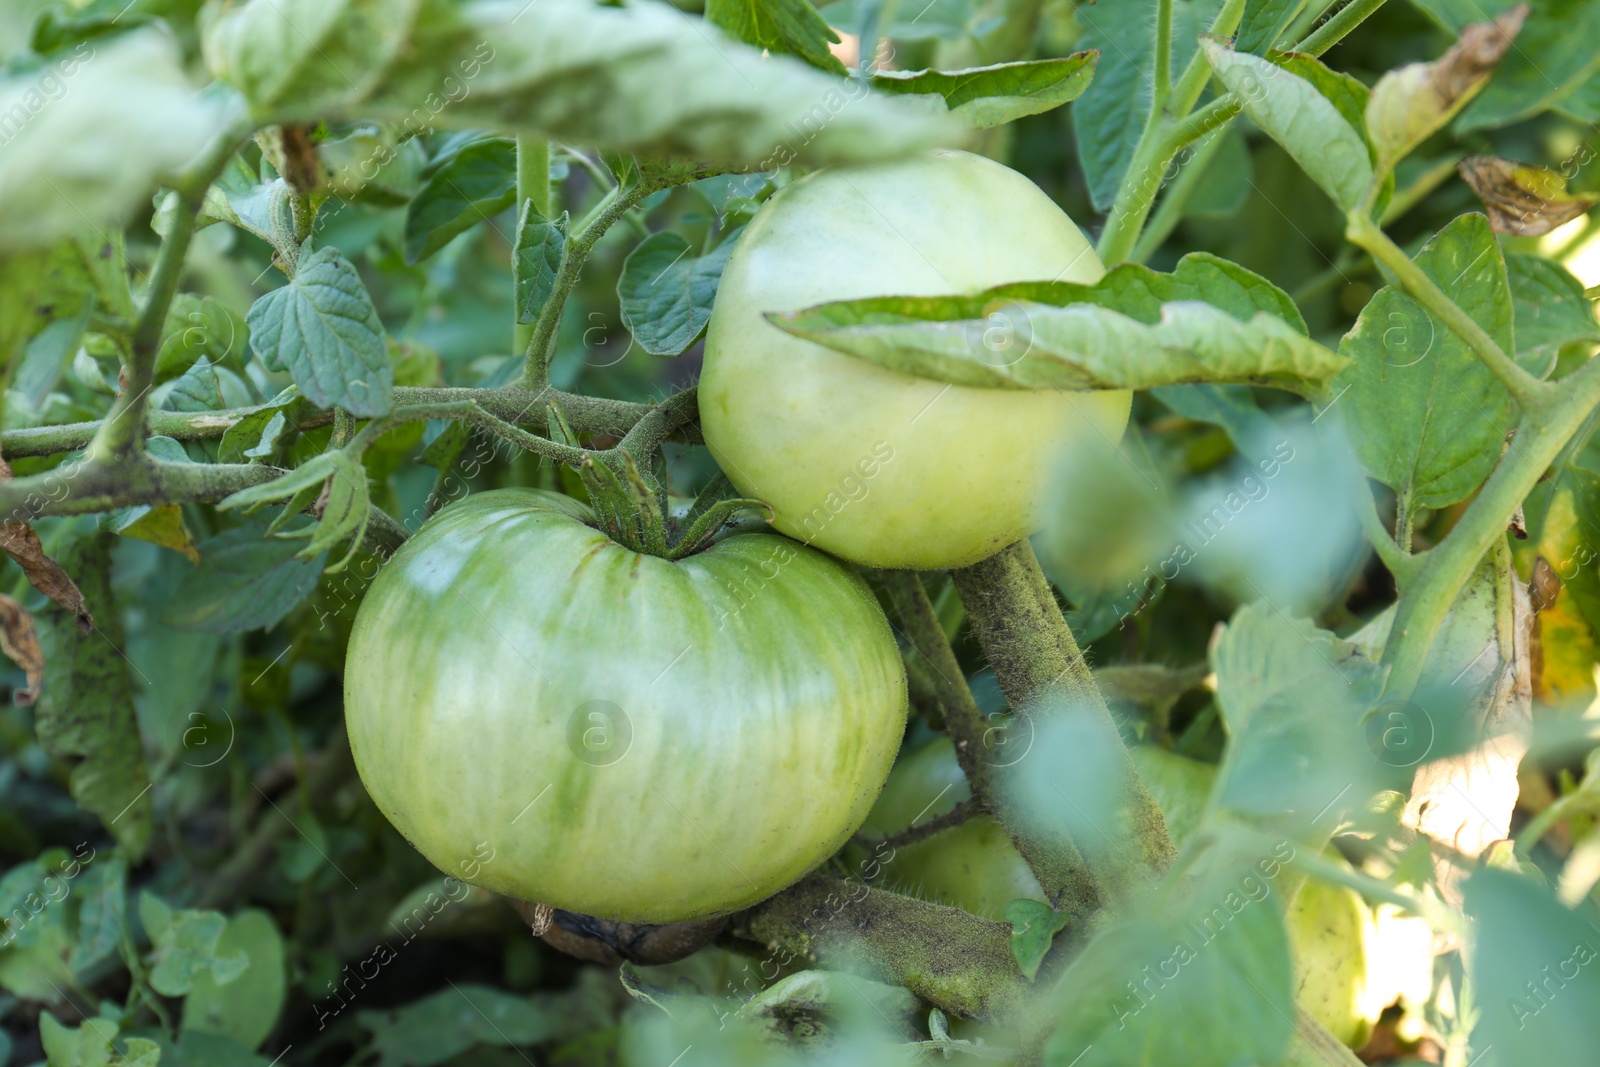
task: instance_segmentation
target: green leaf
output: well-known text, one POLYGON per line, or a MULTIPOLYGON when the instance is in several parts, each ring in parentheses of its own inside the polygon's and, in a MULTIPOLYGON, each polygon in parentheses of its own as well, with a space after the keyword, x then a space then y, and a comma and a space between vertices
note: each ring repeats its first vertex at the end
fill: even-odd
POLYGON ((296 192, 285 179, 280 177, 240 189, 226 189, 224 203, 212 205, 229 221, 269 244, 292 274, 301 254, 301 240, 295 214, 296 192))
POLYGON ((1229 49, 1223 42, 1208 38, 1201 43, 1206 58, 1226 88, 1240 100, 1247 115, 1290 154, 1306 173, 1343 209, 1355 208, 1372 180, 1373 172, 1368 147, 1361 133, 1334 103, 1305 78, 1265 59, 1229 49))
MULTIPOLYGON (((1122 0, 1102 5, 1079 5, 1074 13, 1085 29, 1075 46, 1101 52, 1093 81, 1073 108, 1073 126, 1079 158, 1084 170, 1095 209, 1109 211, 1128 167, 1151 106, 1154 59, 1154 29, 1159 0, 1122 0)), ((1181 72, 1195 52, 1197 36, 1205 30, 1221 5, 1215 0, 1173 0, 1172 69, 1181 72)))
POLYGON ((220 410, 227 406, 217 372, 208 360, 202 357, 174 383, 161 402, 162 409, 188 413, 220 410))
POLYGON ((1264 600, 1239 608, 1210 652, 1216 677, 1217 702, 1229 734, 1229 742, 1213 797, 1218 807, 1292 826, 1299 832, 1333 831, 1342 812, 1365 802, 1386 778, 1366 740, 1361 719, 1378 693, 1379 672, 1355 647, 1304 620, 1285 616, 1264 600))
POLYGON ((1459 42, 1432 63, 1412 63, 1386 73, 1373 88, 1365 112, 1365 127, 1372 142, 1380 169, 1387 170, 1460 112, 1484 87, 1522 25, 1524 9, 1516 7, 1493 22, 1476 22, 1463 28, 1459 42))
POLYGON ((1240 51, 1264 55, 1271 50, 1294 19, 1305 6, 1305 0, 1247 0, 1239 28, 1235 36, 1235 47, 1240 51))
MULTIPOLYGON (((1531 11, 1513 48, 1505 57, 1494 78, 1454 124, 1459 132, 1500 127, 1528 118, 1561 103, 1600 73, 1600 51, 1592 43, 1600 37, 1600 4, 1592 0, 1530 0, 1531 11)), ((1500 15, 1516 5, 1514 0, 1413 0, 1447 29, 1458 34, 1467 24, 1500 15)))
POLYGON ((294 542, 265 536, 265 524, 253 523, 218 534, 200 544, 201 566, 183 577, 161 615, 164 623, 177 629, 237 633, 273 626, 311 593, 319 578, 322 559, 296 560, 297 546, 294 542))
POLYGON ((243 319, 215 298, 184 293, 176 296, 169 310, 163 332, 164 337, 156 363, 158 380, 172 374, 180 374, 203 358, 215 367, 232 358, 239 370, 248 351, 247 327, 243 319))
POLYGON ((0 158, 0 246, 10 250, 47 245, 88 225, 100 228, 119 224, 125 212, 147 196, 160 177, 185 165, 221 128, 226 116, 220 97, 194 93, 184 74, 174 37, 154 28, 137 30, 96 46, 90 60, 68 54, 56 64, 34 71, 0 78, 0 114, 7 116, 5 149, 0 158))
POLYGON ((1019 898, 1007 904, 1005 911, 1006 920, 1011 923, 1013 928, 1010 938, 1011 951, 1023 974, 1030 980, 1035 977, 1044 958, 1050 948, 1055 934, 1070 924, 1070 916, 1056 911, 1043 902, 1019 898))
POLYGON ((241 952, 248 961, 245 971, 233 981, 222 983, 212 970, 197 974, 184 1004, 181 1030, 184 1035, 197 1030, 225 1035, 249 1050, 259 1047, 272 1032, 286 999, 285 944, 270 916, 262 910, 244 910, 229 919, 216 944, 216 952, 225 958, 241 952))
POLYGON ((569 217, 567 211, 554 219, 546 219, 535 211, 530 200, 523 206, 512 256, 518 323, 532 324, 554 293, 556 277, 564 260, 568 235, 569 217))
POLYGON ((225 463, 242 463, 270 457, 272 444, 281 433, 289 427, 291 419, 298 424, 299 412, 299 390, 291 385, 272 400, 243 416, 223 434, 218 446, 218 461, 225 463))
POLYGON ((453 144, 451 153, 442 161, 432 164, 435 168, 408 207, 405 225, 405 261, 414 264, 434 254, 457 236, 483 221, 488 221, 516 203, 516 140, 498 136, 482 136, 453 144))
POLYGON ((737 40, 770 52, 796 56, 825 71, 840 75, 847 74, 844 64, 829 51, 828 44, 840 43, 840 38, 808 0, 706 0, 705 19, 737 40))
POLYGON ((872 76, 874 86, 890 94, 932 94, 941 97, 949 111, 975 128, 990 128, 1057 108, 1080 97, 1089 86, 1100 54, 1092 51, 1061 58, 1014 62, 950 71, 879 71, 872 76))
POLYGON ((201 18, 203 53, 212 72, 242 91, 257 112, 280 121, 367 120, 401 128, 491 129, 620 151, 772 167, 798 159, 814 164, 899 157, 958 135, 953 122, 915 105, 872 97, 864 84, 845 82, 781 55, 768 58, 666 5, 600 6, 585 0, 541 0, 537 5, 459 4, 443 0, 253 0, 229 7, 211 6, 201 18))
POLYGON ((49 1067, 107 1067, 111 1062, 112 1053, 111 1043, 119 1030, 114 1020, 98 1017, 85 1020, 79 1028, 68 1028, 46 1012, 39 1016, 40 1037, 49 1067))
POLYGON ((324 248, 305 258, 289 283, 257 299, 248 314, 252 348, 270 370, 287 370, 308 400, 320 407, 341 406, 356 416, 371 417, 387 414, 392 402, 393 369, 389 361, 382 324, 370 297, 354 266, 334 247, 324 248))
MULTIPOLYGON (((1506 391, 1462 340, 1397 287, 1385 287, 1366 306, 1339 349, 1352 363, 1334 384, 1336 391, 1348 388, 1335 403, 1351 429, 1358 456, 1370 475, 1402 494, 1412 507, 1440 508, 1466 498, 1480 486, 1499 458, 1506 433, 1516 424, 1513 403, 1506 391)), ((1507 352, 1514 351, 1512 300, 1500 246, 1482 214, 1458 216, 1416 255, 1417 264, 1507 352)), ((1535 371, 1542 360, 1530 354, 1528 370, 1535 371)))
POLYGON ((1203 861, 1193 882, 1167 900, 1163 910, 1125 920, 1096 937, 1071 964, 1053 994, 1059 1026, 1044 1047, 1046 1067, 1169 1067, 1176 1064, 1205 1064, 1209 1067, 1246 1067, 1275 1062, 1289 1044, 1292 1032, 1291 961, 1284 925, 1282 893, 1273 893, 1272 873, 1281 873, 1282 863, 1270 856, 1203 861))
POLYGON ((127 888, 126 883, 127 861, 120 855, 113 855, 92 864, 74 887, 81 900, 78 916, 75 940, 68 962, 75 973, 82 974, 118 953, 126 925, 127 888))
POLYGON ((643 349, 653 355, 677 356, 693 344, 706 327, 721 274, 734 243, 726 239, 708 254, 691 257, 689 242, 676 232, 664 231, 650 235, 633 250, 624 263, 617 285, 622 318, 643 349))
POLYGON ((1594 1005, 1600 1002, 1600 916, 1590 900, 1574 911, 1561 906, 1547 890, 1511 872, 1487 868, 1476 871, 1465 886, 1465 904, 1475 932, 1474 950, 1470 955, 1473 994, 1479 1009, 1473 1048, 1489 1053, 1488 1063, 1501 1065, 1580 1063, 1592 1056, 1594 1044, 1594 1005))
POLYGON ((1014 282, 971 296, 924 298, 889 297, 837 302, 772 319, 789 332, 816 331, 814 340, 909 373, 976 386, 1029 388, 1046 387, 1080 388, 1111 387, 1114 381, 1141 388, 1190 380, 1231 380, 1208 372, 1190 379, 1181 365, 1190 358, 1174 330, 1204 330, 1206 319, 1218 327, 1217 336, 1201 343, 1213 350, 1234 343, 1261 344, 1260 351, 1231 353, 1262 370, 1284 344, 1298 353, 1309 348, 1316 376, 1330 376, 1341 362, 1329 352, 1305 340, 1305 324, 1294 302, 1272 283, 1238 265, 1206 253, 1190 253, 1167 275, 1137 264, 1121 264, 1092 285, 1063 282, 1014 282), (1085 366, 1025 367, 1059 357, 1038 331, 1041 323, 1055 339, 1076 330, 1071 352, 1088 351, 1091 357, 1067 356, 1085 366), (1143 351, 1177 340, 1180 349, 1172 362, 1147 360, 1143 351), (1106 385, 1084 384, 1089 366, 1101 368, 1106 385), (1226 336, 1239 330, 1228 318, 1250 325, 1245 338, 1226 336), (1256 322, 1258 315, 1282 321, 1276 326, 1256 322), (1140 344, 1142 349, 1116 350, 1122 342, 1140 344), (1224 313, 1219 319, 1201 304, 1224 313), (1157 329, 1140 331, 1135 323, 1157 329), (1051 385, 1024 384, 1049 380, 1051 385))
POLYGON ((41 615, 46 676, 35 714, 40 745, 52 758, 73 763, 70 780, 71 793, 79 805, 96 815, 132 859, 142 856, 150 840, 154 805, 137 722, 127 661, 121 652, 125 641, 111 586, 111 534, 94 533, 75 540, 61 559, 63 570, 75 580, 96 623, 85 633, 74 617, 52 603, 41 615))
POLYGON ((187 527, 181 506, 176 504, 139 506, 103 517, 101 528, 125 537, 140 539, 175 551, 189 559, 191 563, 199 564, 199 557, 192 534, 187 527))
POLYGON ((1541 256, 1524 253, 1510 253, 1505 256, 1514 314, 1514 328, 1519 360, 1535 374, 1547 374, 1554 365, 1559 350, 1567 344, 1600 344, 1600 326, 1597 322, 1593 303, 1585 296, 1583 284, 1559 263, 1541 256))
POLYGON ((372 1048, 378 1053, 380 1067, 434 1067, 476 1046, 511 1047, 534 1044, 549 1037, 554 1025, 537 1006, 525 999, 486 986, 452 983, 452 987, 394 1009, 358 1011, 356 1020, 373 1034, 372 1048))
MULTIPOLYGON (((148 976, 151 987, 164 996, 177 997, 187 995, 202 975, 208 975, 219 986, 237 981, 249 964, 246 954, 238 948, 226 948, 219 943, 228 921, 221 913, 207 910, 181 910, 171 912, 167 924, 158 932, 151 932, 152 948, 152 965, 148 976)), ((143 898, 151 894, 141 894, 141 913, 144 909, 143 898)))
POLYGON ((63 366, 78 348, 78 334, 86 323, 94 301, 95 284, 75 241, 62 241, 49 248, 0 255, 0 385, 4 385, 15 372, 15 385, 37 409, 57 385, 63 366))
POLYGON ((323 496, 320 520, 314 527, 279 536, 308 538, 308 545, 297 555, 302 559, 318 557, 348 537, 352 540, 349 554, 328 570, 340 571, 358 548, 371 513, 367 472, 360 461, 341 449, 320 454, 286 475, 233 493, 217 505, 221 510, 242 509, 249 511, 269 503, 286 503, 286 513, 299 510, 298 501, 303 497, 323 496))

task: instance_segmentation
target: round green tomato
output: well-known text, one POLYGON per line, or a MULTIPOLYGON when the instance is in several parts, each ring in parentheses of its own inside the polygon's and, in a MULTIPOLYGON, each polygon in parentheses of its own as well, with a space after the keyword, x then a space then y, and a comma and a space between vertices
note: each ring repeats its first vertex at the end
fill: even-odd
POLYGON ((1153 798, 1162 811, 1168 832, 1175 845, 1181 847, 1198 826, 1206 807, 1217 772, 1216 765, 1194 760, 1153 745, 1130 746, 1130 757, 1153 798))
POLYGON ((907 702, 903 669, 889 625, 861 579, 829 557, 772 534, 737 534, 678 562, 630 552, 590 526, 587 509, 566 497, 534 490, 501 490, 474 495, 443 510, 404 545, 375 578, 356 616, 347 659, 345 694, 349 739, 359 773, 379 809, 436 867, 496 892, 606 919, 656 925, 731 912, 779 891, 833 854, 860 824, 885 780, 903 732, 907 702))
POLYGON ((1300 888, 1288 910, 1287 921, 1297 1001, 1331 1033, 1351 1048, 1361 1048, 1370 1036, 1376 1019, 1367 1013, 1365 992, 1367 964, 1364 939, 1371 915, 1362 897, 1346 886, 1308 880, 1300 888))
MULTIPOLYGON (((895 847, 891 858, 886 852, 873 858, 882 868, 884 886, 926 899, 957 906, 988 919, 1003 920, 1006 906, 1012 899, 1043 899, 1043 890, 1003 829, 991 816, 978 816, 917 842, 895 847)), ((949 739, 942 736, 900 759, 862 829, 870 837, 894 833, 948 812, 971 794, 949 739)))
MULTIPOLYGON (((704 437, 719 465, 740 492, 773 505, 778 530, 849 560, 876 567, 933 569, 969 565, 1032 533, 1041 525, 1045 484, 1061 453, 1089 433, 1118 439, 1126 426, 1131 396, 1125 392, 1074 393, 952 386, 899 373, 782 332, 762 316, 830 301, 871 296, 971 294, 1004 283, 1033 280, 1095 282, 1104 269, 1076 225, 1028 178, 982 156, 943 151, 908 161, 814 173, 773 195, 750 223, 725 265, 708 330, 698 402, 704 437)), ((1027 329, 999 316, 974 347, 981 359, 1009 362, 1026 357, 1027 329)))

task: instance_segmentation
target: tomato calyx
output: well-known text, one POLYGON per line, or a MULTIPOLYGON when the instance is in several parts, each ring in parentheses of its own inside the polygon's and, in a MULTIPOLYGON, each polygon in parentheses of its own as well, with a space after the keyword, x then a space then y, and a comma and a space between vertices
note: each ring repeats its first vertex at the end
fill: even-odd
MULTIPOLYGON (((665 465, 660 447, 680 414, 669 401, 644 416, 613 449, 586 453, 577 470, 588 492, 597 527, 629 550, 677 561, 704 548, 718 531, 743 511, 764 510, 770 522, 772 509, 762 501, 738 497, 723 498, 728 482, 719 475, 680 524, 668 517, 665 465)), ((557 404, 548 403, 550 436, 559 443, 576 444, 576 437, 557 404)))

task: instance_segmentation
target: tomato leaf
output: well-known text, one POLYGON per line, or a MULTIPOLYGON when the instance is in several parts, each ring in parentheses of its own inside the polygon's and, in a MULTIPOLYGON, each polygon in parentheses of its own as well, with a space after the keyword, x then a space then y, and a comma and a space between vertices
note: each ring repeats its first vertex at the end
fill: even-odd
POLYGON ((242 953, 247 962, 245 971, 233 980, 224 982, 214 967, 196 972, 184 1003, 181 1032, 200 1031, 222 1034, 253 1050, 268 1038, 284 1005, 286 993, 285 949, 283 940, 268 912, 249 908, 229 918, 215 944, 215 954, 225 960, 242 953))
POLYGON ((250 963, 244 951, 226 948, 219 943, 228 921, 220 912, 206 910, 172 910, 150 892, 140 894, 140 916, 151 936, 153 956, 149 979, 152 988, 163 995, 175 997, 187 995, 201 974, 209 974, 218 985, 236 982, 250 963))
POLYGON ((291 421, 297 422, 300 398, 298 388, 291 386, 270 401, 251 410, 225 431, 219 443, 217 460, 224 463, 243 463, 266 458, 271 455, 271 447, 282 432, 290 427, 291 421))
MULTIPOLYGON (((1393 286, 1380 290, 1339 345, 1351 363, 1334 384, 1339 412, 1351 428, 1357 454, 1370 475, 1397 491, 1412 507, 1440 508, 1466 498, 1486 479, 1516 421, 1510 396, 1460 338, 1408 296, 1393 286)), ((1433 237, 1417 256, 1415 263, 1507 351, 1515 351, 1512 299, 1500 246, 1483 215, 1461 215, 1433 237)), ((1519 356, 1534 373, 1547 361, 1533 353, 1519 356)))
POLYGON ((1239 814, 1271 819, 1274 825, 1308 835, 1333 832, 1343 812, 1361 805, 1393 776, 1367 746, 1361 718, 1378 695, 1378 668, 1352 645, 1304 620, 1285 616, 1264 600, 1237 610, 1210 652, 1217 680, 1217 701, 1230 738, 1213 796, 1215 805, 1239 814))
POLYGON ((613 150, 774 167, 798 158, 814 164, 893 157, 958 136, 956 125, 917 106, 873 97, 857 86, 782 56, 764 58, 759 50, 710 31, 702 21, 660 4, 611 8, 582 0, 542 0, 536 5, 462 5, 444 0, 381 0, 376 5, 343 0, 253 0, 227 8, 211 8, 202 19, 202 49, 211 72, 241 91, 254 108, 280 121, 369 120, 404 128, 494 129, 613 150))
POLYGON ((1521 28, 1526 8, 1516 7, 1492 21, 1472 23, 1462 29, 1459 41, 1437 60, 1430 63, 1412 63, 1386 73, 1373 88, 1365 112, 1365 125, 1377 155, 1380 168, 1387 169, 1460 112, 1482 89, 1521 28))
POLYGON ((1216 1067, 1244 1067, 1277 1062, 1292 1036, 1291 964, 1281 892, 1274 894, 1270 871, 1281 874, 1282 864, 1272 857, 1231 856, 1203 861, 1193 883, 1167 901, 1165 911, 1139 914, 1096 936, 1065 972, 1053 995, 1059 1026, 1045 1046, 1044 1062, 1051 1067, 1164 1067, 1180 1063, 1202 1063, 1216 1067))
POLYGON ((1070 916, 1056 911, 1043 902, 1019 898, 1007 904, 1005 911, 1006 920, 1011 923, 1013 928, 1010 940, 1011 951, 1023 974, 1029 979, 1033 979, 1050 947, 1055 934, 1070 924, 1070 916))
POLYGON ((1469 956, 1473 985, 1482 1006, 1473 1047, 1493 1051, 1493 1062, 1500 1064, 1580 1062, 1593 1048, 1593 1006, 1600 999, 1600 916, 1590 900, 1573 910, 1563 907, 1543 888, 1511 872, 1488 868, 1476 871, 1465 886, 1465 904, 1475 932, 1475 949, 1469 956))
POLYGON ((1458 168, 1462 177, 1484 203, 1491 225, 1496 232, 1516 236, 1540 236, 1584 214, 1600 202, 1600 196, 1569 193, 1566 179, 1557 172, 1491 156, 1475 155, 1462 160, 1458 168))
MULTIPOLYGON (((1373 178, 1373 170, 1368 147, 1358 125, 1353 124, 1338 106, 1309 81, 1282 66, 1248 54, 1235 51, 1216 39, 1206 39, 1201 45, 1207 59, 1223 84, 1240 100, 1247 115, 1290 154, 1307 174, 1343 209, 1355 208, 1373 178)), ((1355 123, 1362 121, 1357 111, 1355 123)))
POLYGON ((516 203, 516 150, 514 138, 486 136, 454 143, 448 155, 430 164, 432 172, 408 207, 405 225, 405 258, 413 265, 442 249, 448 242, 480 222, 487 221, 516 203))
POLYGON ((1088 51, 1061 58, 1014 62, 950 71, 879 71, 872 76, 874 86, 890 94, 932 94, 941 98, 950 112, 975 128, 990 128, 1057 108, 1080 97, 1091 83, 1100 53, 1088 51))
MULTIPOLYGON (((1458 132, 1505 126, 1567 102, 1587 85, 1591 87, 1600 71, 1600 52, 1592 44, 1600 35, 1600 4, 1592 0, 1530 0, 1531 11, 1513 49, 1505 58, 1494 78, 1455 123, 1458 132)), ((1515 6, 1517 0, 1412 0, 1419 7, 1451 33, 1459 33, 1467 24, 1502 14, 1515 6)))
POLYGON ((1304 0, 1247 0, 1239 28, 1235 36, 1235 47, 1240 51, 1264 55, 1271 51, 1279 39, 1304 6, 1304 0))
POLYGON ((221 532, 198 545, 202 566, 183 577, 162 614, 164 623, 177 629, 233 633, 271 627, 312 592, 321 570, 322 559, 299 560, 295 558, 298 547, 294 542, 266 537, 263 524, 255 523, 221 532))
POLYGON ((393 374, 378 313, 355 267, 334 247, 323 248, 304 259, 290 282, 256 300, 248 314, 252 348, 270 370, 288 370, 305 397, 320 407, 341 406, 356 416, 373 417, 390 411, 393 374))
POLYGON ((843 63, 831 53, 827 45, 839 43, 840 38, 808 0, 708 0, 705 7, 705 19, 731 36, 747 44, 776 53, 794 55, 827 72, 840 75, 847 73, 843 63))
POLYGON ((124 637, 111 586, 111 535, 97 533, 78 538, 63 556, 64 570, 76 578, 87 608, 97 622, 87 633, 73 614, 53 606, 42 612, 45 679, 35 714, 40 745, 52 758, 72 763, 70 791, 80 805, 95 814, 131 858, 142 857, 152 830, 154 805, 137 722, 128 663, 122 652, 124 637))
POLYGON ((1597 322, 1593 303, 1585 295, 1583 284, 1559 263, 1541 256, 1524 253, 1510 253, 1505 256, 1514 313, 1514 332, 1520 361, 1536 374, 1549 372, 1561 348, 1570 344, 1600 344, 1600 326, 1597 322))
POLYGON ((623 320, 643 349, 653 355, 677 356, 691 346, 703 331, 709 320, 717 286, 734 242, 725 238, 716 248, 702 256, 691 256, 689 242, 676 232, 663 231, 646 238, 631 252, 624 264, 617 286, 623 320))
POLYGON ((568 213, 564 211, 556 219, 547 219, 535 211, 530 199, 522 209, 512 256, 518 323, 527 324, 535 322, 541 310, 551 299, 555 289, 556 277, 565 258, 569 223, 568 213))
POLYGON ((1344 360, 1306 338, 1304 322, 1292 300, 1274 285, 1242 267, 1204 252, 1186 255, 1169 275, 1135 264, 1120 265, 1092 286, 1065 282, 1014 282, 971 296, 870 298, 826 304, 794 313, 768 316, 781 329, 909 374, 971 386, 1003 388, 1143 388, 1187 382, 1248 382, 1294 389, 1327 378, 1342 368, 1344 360))
POLYGON ((383 1067, 419 1067, 443 1063, 476 1046, 509 1047, 529 1045, 548 1039, 555 1024, 539 1006, 525 999, 485 985, 451 983, 451 987, 396 1008, 358 1011, 356 1020, 373 1035, 372 1047, 383 1067))

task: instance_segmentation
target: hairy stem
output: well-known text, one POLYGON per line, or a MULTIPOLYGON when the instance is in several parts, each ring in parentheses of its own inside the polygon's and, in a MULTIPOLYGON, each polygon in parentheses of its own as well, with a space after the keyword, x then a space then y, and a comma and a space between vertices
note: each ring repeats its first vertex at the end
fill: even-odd
POLYGON ((1000 1019, 1015 1017, 1029 991, 1009 948, 1010 927, 951 908, 854 883, 813 875, 734 919, 734 935, 765 945, 771 954, 766 962, 783 968, 800 961, 856 972, 905 988, 948 1013, 967 1018, 1000 1019))
POLYGON ((1295 51, 1315 56, 1322 55, 1345 37, 1381 7, 1386 0, 1352 0, 1310 34, 1296 47, 1295 51))
POLYGON ((1162 815, 1127 754, 1116 725, 1028 542, 1024 540, 973 566, 951 572, 968 614, 972 628, 1015 714, 1032 719, 1035 733, 1046 708, 1068 706, 1083 716, 1121 758, 1117 772, 1131 840, 1132 861, 1120 842, 1105 850, 1082 848, 1103 891, 1123 900, 1126 890, 1169 867, 1176 855, 1162 815))
POLYGON ((1061 829, 1020 803, 1011 783, 1021 764, 996 753, 990 741, 990 726, 977 706, 936 613, 916 571, 883 571, 883 583, 911 642, 926 663, 959 762, 972 792, 995 816, 1029 866, 1055 908, 1072 916, 1079 930, 1102 903, 1101 890, 1083 857, 1061 829))
MULTIPOLYGON (((519 134, 516 141, 517 151, 517 202, 519 215, 523 204, 532 201, 533 210, 543 217, 550 218, 552 205, 552 191, 549 177, 550 167, 550 143, 542 138, 519 134)), ((519 324, 514 319, 513 351, 526 351, 533 335, 533 324, 519 324)))
POLYGON ((1406 291, 1464 341, 1518 402, 1524 412, 1536 410, 1552 387, 1544 384, 1514 361, 1477 322, 1441 289, 1363 212, 1353 211, 1347 216, 1347 236, 1351 242, 1364 249, 1393 271, 1406 291))
POLYGON ((247 136, 244 130, 229 130, 219 134, 193 166, 174 183, 177 203, 167 235, 162 243, 132 335, 130 351, 118 397, 90 446, 91 457, 127 456, 142 447, 148 401, 168 310, 175 295, 206 191, 247 136))

